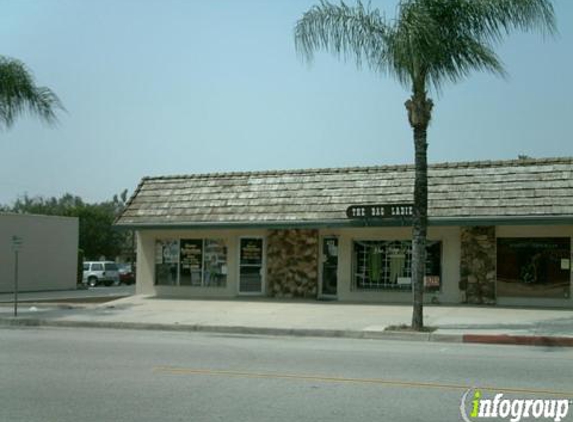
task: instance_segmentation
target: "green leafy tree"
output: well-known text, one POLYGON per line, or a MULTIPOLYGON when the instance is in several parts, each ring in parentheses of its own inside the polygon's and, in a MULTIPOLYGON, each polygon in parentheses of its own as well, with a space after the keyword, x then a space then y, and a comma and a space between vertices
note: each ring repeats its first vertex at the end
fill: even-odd
POLYGON ((18 198, 9 210, 16 213, 36 214, 45 215, 75 216, 75 210, 86 205, 80 197, 66 193, 60 198, 52 197, 48 198, 40 197, 30 197, 26 195, 18 198))
POLYGON ((122 251, 123 233, 113 229, 113 225, 116 215, 108 203, 94 205, 90 204, 79 207, 74 210, 74 216, 79 217, 80 246, 86 258, 91 259, 98 259, 102 255, 108 258, 115 258, 122 251))
POLYGON ((36 86, 34 79, 31 73, 23 63, 17 60, 0 56, 0 127, 8 128, 12 126, 16 118, 27 112, 38 117, 42 120, 50 124, 57 122, 56 113, 57 109, 64 109, 57 95, 49 88, 36 86))
POLYGON ((316 50, 325 50, 346 58, 353 56, 358 66, 364 65, 376 72, 391 76, 411 92, 411 96, 405 103, 409 123, 413 131, 415 154, 412 278, 413 290, 413 306, 412 329, 423 330, 423 281, 425 270, 427 223, 427 130, 432 116, 433 102, 428 95, 429 88, 440 92, 445 83, 456 83, 466 78, 474 71, 484 71, 504 76, 504 67, 493 49, 513 30, 537 30, 551 34, 556 32, 554 11, 550 0, 403 0, 398 3, 395 19, 388 19, 377 10, 366 7, 359 1, 354 8, 345 4, 336 5, 323 1, 309 9, 295 25, 295 42, 297 50, 310 62, 316 50))

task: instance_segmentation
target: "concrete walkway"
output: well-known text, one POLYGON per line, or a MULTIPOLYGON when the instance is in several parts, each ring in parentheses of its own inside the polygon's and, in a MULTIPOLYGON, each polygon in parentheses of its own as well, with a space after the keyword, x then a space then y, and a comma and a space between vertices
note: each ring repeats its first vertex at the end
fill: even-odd
POLYGON ((436 306, 428 305, 424 308, 425 324, 438 329, 431 333, 416 333, 401 331, 388 331, 386 327, 410 323, 412 309, 410 305, 344 304, 333 302, 306 301, 302 302, 264 299, 208 300, 161 299, 141 296, 133 296, 101 304, 21 304, 18 318, 12 317, 12 308, 6 303, 0 305, 0 325, 36 325, 203 331, 244 334, 297 335, 360 338, 377 338, 438 341, 573 346, 573 310, 560 310, 462 306, 436 306))
MULTIPOLYGON (((77 302, 103 302, 120 298, 131 296, 135 293, 135 285, 126 286, 122 285, 106 287, 101 286, 80 288, 71 290, 62 290, 31 292, 21 292, 18 294, 19 302, 68 302, 72 303, 77 302)), ((8 304, 13 303, 14 297, 14 293, 0 293, 0 304, 8 304)))

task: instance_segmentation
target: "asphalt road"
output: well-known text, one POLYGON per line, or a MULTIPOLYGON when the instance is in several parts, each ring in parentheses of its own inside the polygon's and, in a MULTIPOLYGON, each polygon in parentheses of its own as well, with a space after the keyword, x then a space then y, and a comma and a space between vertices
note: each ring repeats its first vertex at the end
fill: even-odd
MULTIPOLYGON (((460 400, 467 388, 479 386, 484 394, 504 393, 505 397, 573 399, 573 349, 363 340, 229 336, 209 334, 114 330, 29 328, 25 329, 0 329, 0 421, 59 421, 278 421, 460 421, 460 400)), ((573 409, 565 420, 573 420, 573 409)))

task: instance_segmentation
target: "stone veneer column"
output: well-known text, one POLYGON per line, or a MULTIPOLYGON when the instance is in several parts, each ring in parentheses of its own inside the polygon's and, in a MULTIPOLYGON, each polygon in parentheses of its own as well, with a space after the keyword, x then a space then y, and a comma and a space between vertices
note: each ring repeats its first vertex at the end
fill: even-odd
POLYGON ((485 226, 483 227, 461 227, 461 271, 460 288, 466 292, 466 302, 473 304, 496 304, 495 290, 496 274, 496 247, 495 226, 485 226))
POLYGON ((267 267, 268 295, 276 297, 316 297, 318 288, 318 230, 308 229, 292 229, 288 230, 270 230, 267 240, 267 267))

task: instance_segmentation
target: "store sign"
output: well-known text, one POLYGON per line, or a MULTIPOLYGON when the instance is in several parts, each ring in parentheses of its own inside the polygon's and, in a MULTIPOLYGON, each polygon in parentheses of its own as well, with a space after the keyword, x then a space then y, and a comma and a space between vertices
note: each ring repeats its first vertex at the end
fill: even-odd
POLYGON ((188 270, 199 271, 202 269, 203 261, 203 241, 200 239, 181 239, 180 255, 181 253, 180 263, 183 270, 188 270))
POLYGON ((244 261, 260 261, 262 258, 262 240, 258 239, 254 239, 252 240, 245 240, 241 245, 241 259, 244 261))
POLYGON ((353 205, 348 207, 346 213, 347 217, 351 219, 365 219, 390 218, 411 217, 413 214, 413 204, 385 204, 383 205, 353 205))
POLYGON ((435 287, 439 288, 440 286, 440 277, 438 276, 425 276, 424 279, 424 287, 435 287))
POLYGON ((11 242, 12 250, 15 252, 21 251, 23 243, 23 239, 21 236, 13 235, 11 239, 11 242))

